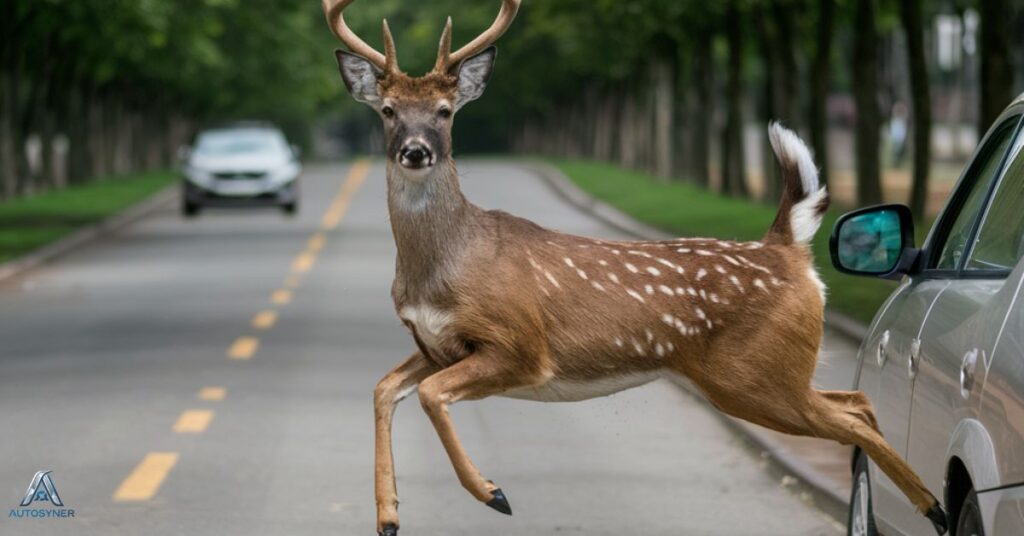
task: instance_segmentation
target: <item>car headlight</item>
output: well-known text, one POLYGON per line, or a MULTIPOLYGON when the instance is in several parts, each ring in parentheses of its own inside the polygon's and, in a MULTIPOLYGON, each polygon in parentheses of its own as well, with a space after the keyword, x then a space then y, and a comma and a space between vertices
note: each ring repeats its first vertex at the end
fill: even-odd
POLYGON ((201 187, 208 187, 212 186, 213 178, 211 172, 192 166, 186 165, 183 169, 183 174, 187 180, 201 187))
POLYGON ((270 183, 275 186, 282 186, 296 179, 301 171, 301 166, 296 162, 290 162, 269 172, 267 176, 270 183))

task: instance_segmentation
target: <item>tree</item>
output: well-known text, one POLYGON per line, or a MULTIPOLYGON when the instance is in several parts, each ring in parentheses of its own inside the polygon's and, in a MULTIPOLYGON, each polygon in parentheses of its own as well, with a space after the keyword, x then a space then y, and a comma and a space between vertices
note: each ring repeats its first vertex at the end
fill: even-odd
POLYGON ((829 169, 826 104, 829 92, 833 34, 835 22, 835 0, 818 0, 818 7, 814 55, 810 75, 810 114, 809 123, 811 135, 811 143, 820 172, 820 180, 823 185, 829 186, 829 169))
POLYGON ((925 216, 931 151, 931 103, 926 59, 925 55, 920 0, 900 0, 900 17, 907 41, 908 65, 909 63, 913 122, 913 171, 910 200, 910 208, 916 218, 921 219, 925 216))
POLYGON ((882 201, 880 169, 879 131, 880 127, 878 96, 878 40, 874 0, 857 0, 855 4, 854 23, 855 27, 854 38, 853 94, 856 108, 855 145, 857 188, 857 202, 861 205, 877 204, 882 201))
POLYGON ((980 0, 980 99, 979 132, 985 133, 1013 97, 1013 68, 1011 60, 1010 28, 1009 23, 1013 18, 1009 0, 980 0))
POLYGON ((748 195, 745 178, 746 173, 743 142, 742 89, 743 41, 742 37, 743 33, 741 14, 736 0, 730 0, 727 5, 725 16, 725 31, 728 48, 726 88, 725 93, 726 123, 723 133, 721 156, 721 186, 723 191, 732 196, 744 198, 748 195))

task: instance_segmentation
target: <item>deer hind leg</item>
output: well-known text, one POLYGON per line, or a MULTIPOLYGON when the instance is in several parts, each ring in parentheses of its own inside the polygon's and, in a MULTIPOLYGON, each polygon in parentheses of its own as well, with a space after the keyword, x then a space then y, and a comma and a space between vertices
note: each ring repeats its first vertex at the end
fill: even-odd
POLYGON ((375 495, 377 510, 377 533, 384 536, 396 536, 399 525, 397 509, 398 503, 391 438, 393 413, 397 404, 424 379, 438 369, 419 352, 417 352, 382 378, 375 388, 374 401, 376 435, 375 456, 375 495))
POLYGON ((420 384, 419 393, 422 406, 429 417, 448 455, 461 485, 478 500, 501 513, 511 515, 511 508, 502 490, 491 481, 485 479, 473 463, 459 441, 454 425, 448 411, 448 406, 462 400, 477 400, 501 393, 513 388, 527 386, 521 380, 532 375, 510 370, 504 363, 510 362, 482 353, 476 353, 429 377, 420 384))
POLYGON ((922 514, 930 519, 940 535, 946 532, 946 515, 940 504, 910 467, 885 440, 879 431, 870 403, 862 393, 846 391, 820 391, 808 389, 803 399, 788 397, 786 403, 780 404, 777 400, 747 401, 741 405, 745 410, 725 412, 787 434, 825 438, 844 444, 852 444, 861 448, 900 489, 922 514))

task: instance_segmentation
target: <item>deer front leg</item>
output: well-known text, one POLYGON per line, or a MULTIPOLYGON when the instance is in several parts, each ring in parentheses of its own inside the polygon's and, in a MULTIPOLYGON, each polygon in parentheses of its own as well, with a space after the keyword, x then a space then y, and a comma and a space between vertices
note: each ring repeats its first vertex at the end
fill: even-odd
POLYGON ((448 406, 462 400, 477 400, 530 384, 530 375, 511 370, 504 364, 509 362, 483 352, 478 352, 424 380, 420 385, 419 394, 422 405, 431 420, 448 455, 458 478, 463 487, 478 500, 501 513, 511 515, 511 508, 501 489, 481 475, 461 445, 448 411, 448 406))
POLYGON ((399 525, 397 509, 398 504, 391 439, 392 421, 396 405, 424 379, 439 369, 420 353, 416 352, 404 362, 383 377, 377 385, 374 394, 374 403, 376 434, 375 461, 375 495, 377 511, 377 533, 384 536, 396 536, 399 525))

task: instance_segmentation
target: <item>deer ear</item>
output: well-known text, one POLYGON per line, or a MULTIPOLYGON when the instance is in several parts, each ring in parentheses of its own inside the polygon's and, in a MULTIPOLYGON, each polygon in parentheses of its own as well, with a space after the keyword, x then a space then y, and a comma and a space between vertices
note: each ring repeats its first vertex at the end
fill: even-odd
POLYGON ((361 56, 338 49, 336 55, 341 76, 348 90, 357 101, 373 105, 380 101, 380 96, 378 90, 378 80, 383 75, 383 71, 361 56))
POLYGON ((496 47, 490 46, 483 51, 463 61, 458 67, 458 82, 455 108, 458 109, 467 103, 476 99, 481 96, 492 71, 496 55, 496 47))

